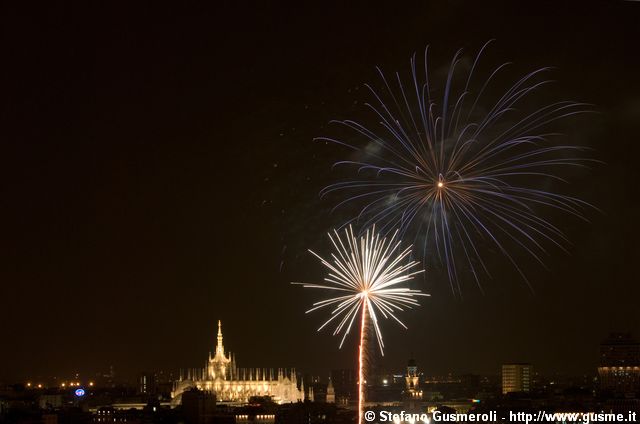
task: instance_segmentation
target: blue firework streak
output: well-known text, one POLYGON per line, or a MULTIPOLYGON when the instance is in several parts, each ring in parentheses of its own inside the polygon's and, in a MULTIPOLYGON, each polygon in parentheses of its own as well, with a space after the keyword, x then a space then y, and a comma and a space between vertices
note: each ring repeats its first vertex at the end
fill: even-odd
POLYGON ((592 159, 581 157, 584 147, 554 144, 556 133, 549 132, 550 124, 570 116, 589 111, 589 105, 571 101, 558 101, 532 110, 528 109, 531 95, 550 81, 541 78, 547 68, 538 69, 523 76, 501 94, 489 101, 487 91, 494 91, 496 77, 507 67, 507 63, 498 66, 482 80, 476 77, 478 63, 488 43, 481 48, 472 64, 463 71, 461 50, 455 54, 443 82, 437 86, 442 93, 436 100, 430 78, 426 49, 423 63, 418 64, 415 54, 411 59, 411 78, 406 84, 397 72, 391 80, 378 68, 382 90, 367 85, 373 100, 366 104, 371 119, 361 122, 351 120, 331 121, 347 129, 355 137, 341 138, 321 137, 317 139, 342 145, 359 152, 364 159, 340 161, 334 164, 354 167, 354 177, 331 185, 322 190, 321 196, 336 192, 344 196, 334 209, 350 204, 356 204, 360 212, 346 223, 357 222, 365 229, 376 223, 383 232, 399 227, 403 235, 409 231, 424 239, 424 258, 436 257, 445 265, 452 290, 460 294, 460 275, 462 268, 469 270, 479 287, 482 274, 490 275, 480 250, 484 244, 492 245, 507 258, 524 279, 529 284, 513 253, 514 247, 526 252, 542 264, 549 244, 564 250, 569 241, 561 230, 540 213, 547 207, 584 219, 584 210, 591 205, 577 198, 553 192, 546 188, 551 180, 565 181, 558 172, 569 167, 585 167, 592 159))

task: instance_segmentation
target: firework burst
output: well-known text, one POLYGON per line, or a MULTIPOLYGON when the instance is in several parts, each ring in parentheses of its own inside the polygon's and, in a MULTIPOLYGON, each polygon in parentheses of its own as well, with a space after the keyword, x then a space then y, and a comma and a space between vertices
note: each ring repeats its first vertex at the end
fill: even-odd
POLYGON ((397 72, 391 81, 378 69, 383 84, 379 91, 368 85, 373 101, 365 104, 372 113, 362 123, 351 120, 333 121, 349 131, 344 138, 322 137, 318 139, 354 149, 361 159, 336 162, 357 169, 356 177, 330 185, 321 192, 322 197, 336 192, 344 196, 335 208, 352 203, 360 210, 346 223, 357 222, 366 228, 377 223, 383 233, 392 228, 399 228, 403 237, 409 231, 423 242, 424 258, 435 257, 445 264, 452 290, 460 294, 459 268, 464 265, 480 286, 480 274, 489 272, 481 254, 482 245, 491 245, 509 260, 528 284, 526 277, 516 261, 512 247, 523 250, 542 264, 549 243, 565 250, 568 241, 563 232, 540 212, 545 208, 552 208, 584 219, 584 208, 591 206, 579 199, 550 191, 551 181, 566 182, 558 172, 569 167, 583 167, 591 160, 581 157, 582 147, 554 144, 556 134, 547 130, 549 124, 570 116, 588 111, 588 105, 569 101, 556 102, 528 111, 528 97, 550 81, 539 79, 547 68, 529 72, 492 100, 488 100, 488 88, 507 64, 496 67, 486 79, 476 82, 475 73, 485 45, 464 72, 460 51, 453 57, 439 99, 434 98, 425 50, 423 75, 414 55, 411 60, 411 80, 406 86, 397 72))
POLYGON ((341 337, 340 348, 359 317, 360 332, 358 360, 359 378, 359 422, 362 422, 364 395, 364 356, 366 330, 370 321, 375 332, 380 352, 384 355, 384 343, 378 319, 382 317, 386 319, 392 319, 405 328, 404 323, 397 317, 397 313, 419 306, 416 297, 429 295, 402 285, 424 270, 416 270, 419 262, 408 260, 411 253, 411 247, 400 249, 401 241, 397 240, 398 231, 394 232, 390 239, 379 237, 374 228, 365 232, 363 236, 357 237, 350 226, 344 230, 343 238, 337 231, 328 235, 334 248, 330 261, 311 251, 330 272, 322 284, 296 283, 308 288, 328 291, 332 296, 315 303, 308 313, 324 308, 331 309, 331 316, 319 327, 318 332, 329 325, 335 324, 333 334, 341 337))

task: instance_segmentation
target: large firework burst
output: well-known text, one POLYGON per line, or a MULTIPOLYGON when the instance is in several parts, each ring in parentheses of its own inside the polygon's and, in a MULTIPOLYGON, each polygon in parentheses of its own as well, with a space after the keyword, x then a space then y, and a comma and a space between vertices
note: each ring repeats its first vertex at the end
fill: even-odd
POLYGON ((462 263, 480 285, 479 273, 488 271, 481 254, 482 244, 491 245, 505 256, 529 284, 511 249, 515 247, 523 250, 542 264, 547 243, 564 249, 568 241, 562 231, 541 213, 545 206, 583 218, 583 210, 588 204, 576 198, 554 192, 547 188, 552 180, 565 181, 558 173, 562 168, 585 165, 589 160, 580 156, 583 148, 553 143, 555 134, 548 131, 549 124, 566 117, 587 111, 589 105, 568 101, 559 101, 531 110, 527 102, 531 94, 550 81, 539 79, 546 68, 527 73, 500 95, 489 101, 488 88, 507 64, 497 66, 485 80, 476 81, 475 74, 485 44, 467 70, 460 72, 462 57, 459 50, 454 57, 442 86, 442 98, 434 99, 425 49, 423 76, 414 55, 411 60, 411 81, 405 85, 398 72, 390 82, 378 68, 383 85, 379 91, 366 84, 374 99, 366 105, 372 113, 362 123, 351 120, 332 121, 348 129, 351 135, 338 138, 322 137, 318 139, 340 144, 356 151, 359 158, 335 163, 356 167, 358 176, 326 187, 320 195, 339 192, 345 197, 336 205, 355 204, 359 210, 349 222, 357 222, 364 227, 378 224, 383 233, 392 228, 400 228, 403 235, 409 231, 424 244, 424 257, 435 257, 444 262, 453 291, 460 292, 459 269, 462 263))

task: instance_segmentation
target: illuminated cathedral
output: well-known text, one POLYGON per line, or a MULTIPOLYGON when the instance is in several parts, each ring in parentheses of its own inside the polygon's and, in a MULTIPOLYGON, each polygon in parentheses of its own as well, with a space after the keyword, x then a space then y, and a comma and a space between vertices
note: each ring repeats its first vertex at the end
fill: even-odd
POLYGON ((181 404, 182 393, 193 388, 214 393, 218 401, 245 403, 253 396, 270 396, 274 402, 281 403, 295 402, 304 400, 304 387, 302 383, 299 390, 295 369, 288 369, 238 368, 234 356, 230 353, 225 353, 221 326, 222 322, 218 321, 217 343, 214 356, 209 351, 209 358, 204 368, 188 370, 186 373, 182 372, 178 381, 174 382, 172 393, 172 403, 181 404))

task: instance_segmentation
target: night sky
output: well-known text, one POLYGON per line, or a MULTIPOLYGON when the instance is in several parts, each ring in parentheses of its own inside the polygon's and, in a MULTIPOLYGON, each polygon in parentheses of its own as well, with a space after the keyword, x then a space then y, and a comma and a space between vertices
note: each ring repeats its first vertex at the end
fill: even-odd
POLYGON ((274 2, 271 6, 200 5, 191 7, 131 6, 2 5, 1 74, 2 79, 0 245, 0 381, 17 381, 39 375, 93 374, 113 364, 119 375, 130 376, 144 370, 202 366, 214 342, 217 319, 223 320, 226 347, 235 353, 240 366, 289 367, 326 375, 330 369, 355 366, 354 340, 338 352, 338 339, 315 331, 324 315, 303 315, 314 297, 288 282, 321 280, 324 271, 305 249, 328 250, 325 232, 345 218, 329 212, 335 203, 318 198, 319 189, 336 180, 330 165, 344 155, 312 138, 326 134, 329 119, 347 117, 366 97, 358 88, 375 78, 375 65, 391 70, 407 70, 410 55, 430 44, 434 66, 446 66, 458 47, 473 55, 487 40, 495 38, 489 54, 494 64, 511 60, 518 71, 554 65, 552 95, 592 103, 597 113, 568 123, 565 129, 576 143, 594 148, 593 156, 605 163, 572 175, 571 193, 603 209, 587 213, 590 223, 565 217, 559 222, 573 243, 569 255, 555 249, 545 261, 548 268, 525 266, 534 294, 502 259, 494 259, 493 279, 484 280, 484 295, 469 281, 462 299, 453 295, 443 274, 429 271, 417 284, 432 295, 420 309, 404 315, 409 331, 385 322, 386 357, 380 363, 391 369, 401 368, 412 354, 426 374, 473 372, 497 375, 502 362, 528 361, 545 374, 595 373, 598 343, 611 331, 630 331, 640 336, 638 271, 640 115, 640 1, 576 1, 468 2, 458 1, 371 5, 317 2, 309 8, 274 2))

